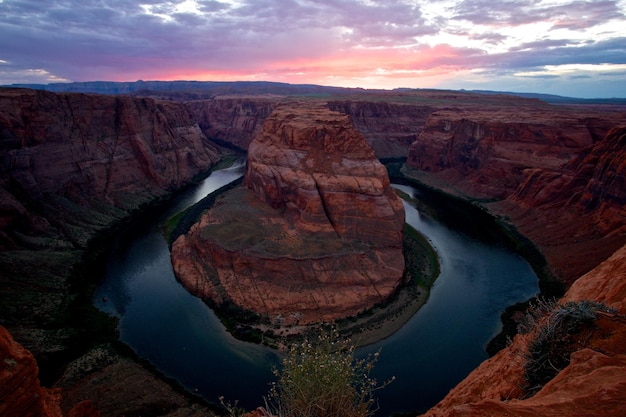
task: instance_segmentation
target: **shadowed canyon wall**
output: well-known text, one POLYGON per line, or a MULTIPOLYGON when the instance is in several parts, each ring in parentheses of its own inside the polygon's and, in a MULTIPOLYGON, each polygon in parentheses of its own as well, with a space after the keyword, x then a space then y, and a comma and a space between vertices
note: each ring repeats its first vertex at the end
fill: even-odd
POLYGON ((179 104, 145 99, 77 94, 57 94, 33 90, 1 89, 0 94, 0 283, 0 322, 39 359, 60 353, 75 343, 80 331, 68 329, 68 320, 80 321, 80 315, 72 310, 81 284, 74 285, 71 279, 90 280, 89 276, 76 276, 81 272, 78 268, 90 239, 142 207, 185 185, 197 175, 206 172, 219 158, 218 152, 206 139, 185 107, 179 104))

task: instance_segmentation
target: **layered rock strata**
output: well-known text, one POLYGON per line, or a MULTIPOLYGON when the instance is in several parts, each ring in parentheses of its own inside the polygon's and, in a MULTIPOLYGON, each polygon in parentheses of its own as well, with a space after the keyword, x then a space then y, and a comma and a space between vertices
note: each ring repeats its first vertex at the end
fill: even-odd
MULTIPOLYGON (((61 352, 74 344, 71 339, 78 333, 66 328, 68 320, 79 323, 82 315, 72 313, 78 292, 91 277, 86 273, 72 284, 71 278, 78 278, 76 265, 81 261, 90 239, 146 204, 166 196, 189 182, 194 176, 207 172, 219 158, 218 152, 208 141, 183 104, 135 98, 77 94, 61 94, 21 89, 0 89, 0 251, 0 320, 18 340, 34 353, 38 360, 50 353, 61 352)), ((79 301, 89 305, 89 299, 79 301)))
POLYGON ((107 221, 184 185, 196 175, 207 171, 219 158, 217 151, 209 143, 185 107, 179 104, 136 98, 75 94, 58 94, 29 90, 9 89, 0 91, 0 148, 2 152, 0 168, 0 222, 3 250, 36 244, 36 237, 57 237, 84 246, 86 237, 77 229, 106 226, 107 221), (102 215, 102 219, 94 218, 94 214, 102 215))
POLYGON ((604 259, 625 242, 623 201, 626 194, 620 183, 623 173, 624 148, 614 132, 609 135, 611 128, 626 118, 623 113, 616 113, 612 116, 583 117, 581 113, 560 111, 547 117, 540 107, 520 108, 515 115, 510 108, 488 112, 472 111, 437 111, 431 115, 424 130, 412 146, 407 162, 407 173, 425 183, 452 193, 476 200, 491 212, 514 224, 521 232, 535 243, 545 255, 555 274, 564 282, 569 283, 595 266, 599 259, 604 259))
POLYGON ((195 294, 218 304, 229 301, 244 309, 254 311, 285 324, 331 321, 355 315, 388 298, 401 282, 404 266, 402 247, 404 212, 402 203, 391 187, 385 169, 346 115, 334 112, 320 104, 293 103, 276 109, 265 122, 263 130, 250 146, 244 188, 231 192, 216 203, 187 234, 177 238, 172 247, 172 258, 175 272, 185 287, 195 294))

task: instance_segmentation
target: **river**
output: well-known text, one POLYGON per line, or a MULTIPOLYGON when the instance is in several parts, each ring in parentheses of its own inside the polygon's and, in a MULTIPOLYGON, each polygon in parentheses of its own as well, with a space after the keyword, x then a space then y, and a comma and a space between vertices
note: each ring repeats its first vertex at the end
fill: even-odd
MULTIPOLYGON (((161 231, 161 224, 167 218, 242 175, 243 162, 230 168, 214 172, 198 186, 183 193, 166 208, 135 223, 120 235, 112 247, 103 281, 94 294, 94 304, 103 311, 118 318, 120 339, 164 374, 211 402, 217 402, 219 395, 250 409, 260 405, 269 388, 269 383, 275 380, 272 370, 279 362, 278 354, 270 348, 237 340, 229 334, 211 309, 199 299, 189 294, 176 280, 171 266, 169 250, 161 231)), ((504 247, 483 243, 421 214, 405 201, 406 221, 428 238, 440 257, 441 273, 432 289, 429 300, 412 319, 393 335, 375 344, 359 349, 357 355, 364 355, 380 350, 380 356, 372 375, 380 381, 396 376, 394 383, 377 393, 380 408, 376 416, 385 416, 400 412, 423 412, 440 400, 454 386, 487 357, 484 346, 500 329, 500 314, 508 306, 527 299, 538 293, 537 277, 524 259, 504 247)), ((393 185, 406 193, 419 198, 419 192, 410 186, 393 185)))

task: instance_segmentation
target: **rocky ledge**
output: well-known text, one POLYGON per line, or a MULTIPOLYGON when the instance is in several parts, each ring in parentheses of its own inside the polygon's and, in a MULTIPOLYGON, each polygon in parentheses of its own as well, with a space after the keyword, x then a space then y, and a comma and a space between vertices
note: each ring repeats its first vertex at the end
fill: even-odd
POLYGON ((175 272, 185 287, 193 293, 218 305, 230 302, 243 309, 256 312, 276 323, 288 324, 326 322, 355 315, 387 299, 401 283, 404 269, 402 242, 404 211, 402 203, 391 187, 386 170, 346 115, 331 111, 324 104, 293 103, 277 108, 266 120, 262 131, 250 145, 244 185, 225 194, 186 234, 179 237, 172 245, 172 260, 175 272))

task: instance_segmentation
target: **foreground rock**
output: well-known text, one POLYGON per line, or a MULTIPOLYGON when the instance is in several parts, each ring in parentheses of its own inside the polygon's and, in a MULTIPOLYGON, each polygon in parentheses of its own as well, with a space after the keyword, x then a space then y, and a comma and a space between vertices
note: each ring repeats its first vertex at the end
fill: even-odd
MULTIPOLYGON (((61 404, 61 390, 57 388, 49 389, 41 386, 38 377, 38 367, 32 354, 15 341, 5 328, 0 325, 0 357, 2 361, 0 365, 0 415, 7 417, 62 417, 61 404)), ((100 413, 96 410, 90 401, 82 401, 70 408, 69 415, 73 417, 99 417, 100 413)))
POLYGON ((593 331, 586 337, 580 340, 579 348, 571 354, 570 364, 533 396, 524 399, 524 365, 530 341, 534 334, 518 335, 510 346, 483 363, 449 393, 447 397, 424 415, 429 417, 474 416, 596 416, 618 417, 623 415, 626 393, 626 245, 596 268, 577 280, 568 291, 561 302, 589 300, 601 302, 617 310, 616 314, 604 316, 595 321, 593 331))
POLYGON ((172 247, 172 259, 175 271, 184 286, 193 293, 218 305, 228 301, 246 310, 254 311, 275 322, 288 324, 330 321, 355 315, 387 299, 401 282, 404 268, 402 245, 404 214, 402 203, 391 187, 386 171, 346 116, 332 111, 320 104, 297 103, 279 108, 266 120, 262 133, 250 145, 244 188, 233 190, 215 204, 187 234, 177 238, 172 247))

